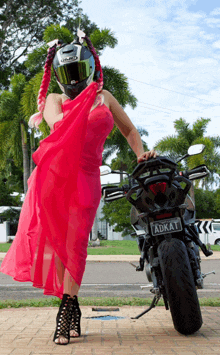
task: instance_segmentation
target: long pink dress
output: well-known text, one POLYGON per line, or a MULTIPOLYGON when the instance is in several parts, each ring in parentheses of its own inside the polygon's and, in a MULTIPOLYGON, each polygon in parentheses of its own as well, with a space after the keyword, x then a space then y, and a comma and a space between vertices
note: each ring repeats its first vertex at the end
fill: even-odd
POLYGON ((96 86, 92 84, 75 99, 65 101, 62 108, 64 115, 62 120, 55 123, 54 128, 49 136, 40 142, 40 146, 32 156, 36 166, 28 181, 28 190, 22 207, 16 236, 2 263, 0 271, 11 276, 19 282, 31 281, 34 287, 43 288, 46 295, 52 295, 62 298, 63 294, 63 279, 66 268, 79 286, 81 284, 86 262, 88 241, 101 196, 100 171, 99 167, 102 163, 102 155, 104 142, 115 124, 111 113, 105 104, 100 105, 90 112, 96 96, 96 86))

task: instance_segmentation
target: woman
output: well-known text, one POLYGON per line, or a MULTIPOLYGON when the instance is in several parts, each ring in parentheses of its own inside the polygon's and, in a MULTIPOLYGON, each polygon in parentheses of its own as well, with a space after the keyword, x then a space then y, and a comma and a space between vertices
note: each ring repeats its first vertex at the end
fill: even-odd
POLYGON ((90 41, 82 31, 78 31, 78 41, 67 45, 60 46, 57 41, 50 44, 43 77, 38 97, 38 108, 40 112, 30 118, 29 125, 38 127, 42 119, 42 113, 51 130, 51 134, 45 139, 40 142, 40 146, 32 156, 36 166, 28 181, 28 191, 23 204, 18 226, 16 237, 2 264, 0 271, 12 276, 17 281, 32 281, 34 287, 43 288, 44 294, 57 296, 62 300, 57 316, 57 324, 53 339, 56 344, 65 345, 69 343, 70 337, 80 336, 80 322, 81 314, 77 297, 85 268, 89 235, 101 197, 100 172, 99 168, 102 163, 102 153, 105 140, 115 124, 126 138, 131 147, 137 156, 137 162, 156 156, 156 151, 144 152, 140 136, 138 132, 115 98, 107 90, 102 90, 103 84, 103 78, 99 59, 90 41), (52 62, 57 81, 64 94, 51 94, 45 99, 50 79, 50 70, 52 62), (83 37, 86 41, 88 47, 83 46, 83 37), (58 45, 60 49, 56 51, 58 45))

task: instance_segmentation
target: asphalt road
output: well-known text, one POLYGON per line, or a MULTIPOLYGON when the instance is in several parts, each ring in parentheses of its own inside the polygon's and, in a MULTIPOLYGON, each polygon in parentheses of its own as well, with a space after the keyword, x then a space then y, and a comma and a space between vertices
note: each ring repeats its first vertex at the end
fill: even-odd
MULTIPOLYGON (((136 272, 134 267, 128 262, 87 262, 86 270, 83 279, 79 296, 84 297, 139 297, 146 298, 153 297, 149 288, 141 290, 140 286, 149 284, 145 272, 136 272)), ((28 282, 22 283, 13 280, 10 276, 0 273, 0 299, 3 300, 9 299, 18 300, 33 298, 40 298, 51 297, 43 295, 43 290, 32 287, 32 283, 28 282)), ((206 260, 203 260, 201 265, 203 274, 204 273, 215 270, 216 274, 207 276, 204 281, 204 289, 198 291, 199 298, 206 297, 220 297, 220 260, 206 260)))

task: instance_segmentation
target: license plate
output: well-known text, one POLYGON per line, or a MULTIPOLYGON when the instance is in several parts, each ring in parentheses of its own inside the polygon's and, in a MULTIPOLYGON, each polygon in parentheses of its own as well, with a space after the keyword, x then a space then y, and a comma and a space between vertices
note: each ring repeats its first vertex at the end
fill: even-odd
POLYGON ((175 217, 177 218, 166 219, 158 221, 152 222, 150 224, 152 235, 155 236, 168 233, 172 233, 182 231, 181 219, 179 217, 175 217))

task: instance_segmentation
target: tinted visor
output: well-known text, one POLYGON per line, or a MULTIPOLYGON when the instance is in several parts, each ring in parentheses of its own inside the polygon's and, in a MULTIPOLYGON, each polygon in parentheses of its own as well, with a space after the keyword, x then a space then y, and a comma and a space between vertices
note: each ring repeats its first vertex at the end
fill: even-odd
POLYGON ((76 62, 65 64, 55 69, 56 74, 61 84, 69 85, 73 85, 78 82, 80 82, 88 78, 92 73, 94 69, 94 61, 93 57, 90 57, 90 58, 76 62))

